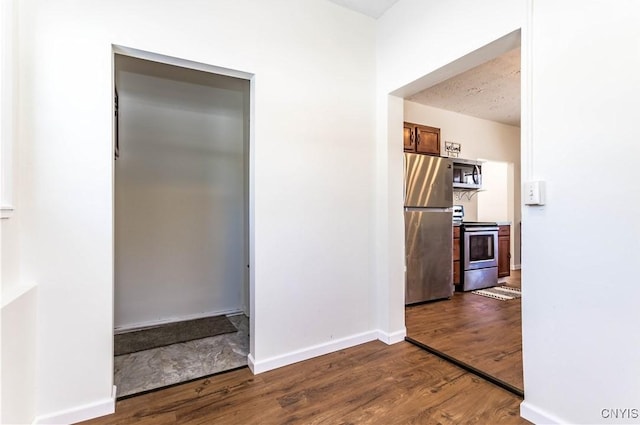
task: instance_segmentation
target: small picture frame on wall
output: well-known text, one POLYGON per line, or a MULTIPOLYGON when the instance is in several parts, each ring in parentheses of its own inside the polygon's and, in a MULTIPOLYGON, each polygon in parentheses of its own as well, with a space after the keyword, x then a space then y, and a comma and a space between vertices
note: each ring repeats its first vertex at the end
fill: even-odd
POLYGON ((461 147, 460 143, 450 142, 445 141, 445 151, 448 157, 452 157, 455 158, 459 157, 459 155, 461 151, 461 147))

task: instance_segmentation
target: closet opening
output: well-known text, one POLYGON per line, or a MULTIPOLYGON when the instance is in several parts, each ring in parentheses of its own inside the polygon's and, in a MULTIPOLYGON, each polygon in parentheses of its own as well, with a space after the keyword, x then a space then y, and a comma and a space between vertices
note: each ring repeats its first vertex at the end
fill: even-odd
POLYGON ((114 61, 114 382, 120 398, 246 366, 249 352, 250 247, 249 208, 249 152, 250 80, 119 52, 115 48, 114 61))

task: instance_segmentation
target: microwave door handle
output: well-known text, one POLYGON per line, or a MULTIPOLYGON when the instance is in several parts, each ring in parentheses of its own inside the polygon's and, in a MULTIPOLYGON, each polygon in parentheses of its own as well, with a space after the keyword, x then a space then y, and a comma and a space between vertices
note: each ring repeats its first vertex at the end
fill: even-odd
POLYGON ((474 165, 473 172, 472 177, 473 175, 473 180, 475 184, 479 184, 479 177, 480 171, 478 166, 476 165, 474 165))

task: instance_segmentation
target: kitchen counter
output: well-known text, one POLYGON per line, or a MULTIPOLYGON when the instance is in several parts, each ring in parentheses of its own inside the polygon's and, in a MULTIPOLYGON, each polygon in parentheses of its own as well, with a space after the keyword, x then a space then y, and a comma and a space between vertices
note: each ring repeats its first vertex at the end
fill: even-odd
MULTIPOLYGON (((495 222, 498 226, 509 226, 513 223, 510 221, 499 221, 495 222)), ((453 221, 452 224, 454 227, 458 227, 462 225, 465 222, 461 221, 453 221)))

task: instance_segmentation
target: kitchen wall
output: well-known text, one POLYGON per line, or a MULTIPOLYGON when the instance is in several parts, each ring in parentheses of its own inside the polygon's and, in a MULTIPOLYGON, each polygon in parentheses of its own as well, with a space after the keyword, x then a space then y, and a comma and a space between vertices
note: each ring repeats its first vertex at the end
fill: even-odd
POLYGON ((243 311, 248 304, 241 296, 248 260, 245 256, 246 233, 244 188, 245 136, 244 96, 249 89, 248 81, 117 55, 115 63, 119 103, 119 157, 115 165, 115 329, 130 328, 193 317, 243 311))
POLYGON ((373 230, 375 94, 375 20, 323 0, 279 0, 259 2, 248 0, 188 1, 20 0, 22 69, 20 76, 22 146, 20 191, 24 202, 22 257, 23 279, 38 284, 37 422, 77 421, 88 416, 105 413, 112 407, 113 260, 112 45, 131 47, 145 51, 243 72, 252 77, 251 196, 251 364, 257 372, 390 334, 398 328, 379 327, 375 319, 374 250, 373 230))
MULTIPOLYGON (((521 208, 520 204, 514 205, 514 164, 506 162, 484 160, 482 166, 482 178, 483 190, 476 195, 478 199, 477 203, 478 207, 478 221, 509 221, 514 222, 514 210, 521 208)), ((517 221, 515 227, 517 230, 517 221)))
MULTIPOLYGON (((513 265, 519 267, 520 263, 520 237, 519 233, 520 211, 520 128, 432 107, 404 100, 404 117, 405 121, 441 128, 441 147, 444 155, 444 141, 460 143, 461 147, 460 157, 468 159, 497 161, 512 165, 513 169, 512 190, 513 196, 510 202, 511 215, 505 210, 506 217, 498 214, 493 218, 487 217, 486 208, 482 209, 482 216, 480 219, 478 204, 484 202, 494 202, 489 199, 482 200, 483 193, 479 193, 468 199, 469 193, 454 195, 454 204, 459 204, 465 207, 465 220, 487 220, 498 221, 507 220, 513 222, 512 230, 511 247, 513 265)), ((507 185, 507 179, 503 184, 507 185)))

